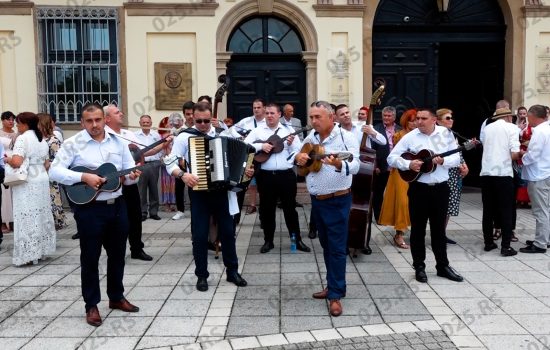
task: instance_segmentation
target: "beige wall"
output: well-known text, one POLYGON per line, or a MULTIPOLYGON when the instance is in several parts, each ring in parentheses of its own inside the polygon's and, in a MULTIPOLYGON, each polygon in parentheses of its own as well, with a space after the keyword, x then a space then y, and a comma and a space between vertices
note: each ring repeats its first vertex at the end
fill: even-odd
POLYGON ((27 16, 0 16, 0 111, 11 110, 15 113, 26 111, 37 111, 37 92, 35 54, 35 41, 33 21, 33 17, 29 15, 27 16))
MULTIPOLYGON (((522 95, 524 99, 524 105, 528 107, 534 104, 550 105, 550 19, 538 17, 528 17, 526 20, 525 60, 525 83, 522 91, 522 95)), ((550 9, 547 9, 545 14, 550 15, 550 9)))

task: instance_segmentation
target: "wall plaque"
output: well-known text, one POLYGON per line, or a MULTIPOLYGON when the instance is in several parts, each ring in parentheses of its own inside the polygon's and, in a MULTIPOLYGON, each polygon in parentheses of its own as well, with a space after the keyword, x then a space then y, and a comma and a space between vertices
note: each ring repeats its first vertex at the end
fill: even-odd
POLYGON ((155 78, 155 106, 157 110, 181 110, 182 104, 187 101, 192 100, 192 63, 176 63, 154 62, 155 78))

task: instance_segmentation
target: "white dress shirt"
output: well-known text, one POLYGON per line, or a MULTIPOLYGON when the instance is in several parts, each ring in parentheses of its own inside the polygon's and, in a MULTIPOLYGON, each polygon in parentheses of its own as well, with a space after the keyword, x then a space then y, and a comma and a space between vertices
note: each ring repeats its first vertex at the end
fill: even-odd
POLYGON ((523 154, 522 161, 523 165, 522 170, 522 179, 530 181, 540 181, 550 178, 550 125, 547 121, 532 128, 532 135, 527 149, 527 153, 523 154))
MULTIPOLYGON (((149 134, 145 134, 142 129, 138 131, 134 132, 136 138, 139 143, 143 145, 148 146, 156 142, 161 140, 160 136, 156 131, 150 130, 149 134)), ((162 152, 159 152, 151 156, 148 156, 144 158, 146 162, 154 161, 155 160, 159 160, 161 157, 162 152)))
MULTIPOLYGON (((283 144, 285 148, 279 153, 273 153, 266 162, 261 164, 261 170, 284 170, 293 168, 295 155, 300 151, 302 144, 298 137, 295 137, 291 145, 285 140, 283 144)), ((251 145, 259 152, 262 148, 263 143, 253 143, 256 141, 265 141, 277 131, 276 135, 282 138, 294 132, 294 129, 290 126, 284 126, 279 122, 276 127, 272 128, 264 124, 251 131, 244 141, 245 142, 251 145)))
POLYGON ((513 173, 511 152, 519 152, 520 143, 519 140, 519 128, 514 124, 507 122, 503 119, 499 119, 484 128, 484 133, 482 141, 483 145, 482 166, 480 176, 508 176, 513 177, 513 173))
POLYGON ((342 161, 342 169, 338 172, 334 166, 323 164, 319 172, 310 172, 306 177, 306 181, 308 192, 312 195, 321 195, 328 194, 347 189, 351 187, 352 179, 353 175, 358 173, 360 165, 359 162, 359 145, 354 135, 350 131, 340 128, 336 123, 329 136, 321 142, 318 133, 314 130, 304 139, 303 143, 321 144, 326 154, 336 153, 345 151, 349 152, 353 155, 353 159, 342 161))
POLYGON ((229 135, 225 133, 221 135, 226 135, 235 138, 242 138, 242 133, 250 132, 259 126, 266 125, 265 118, 259 121, 254 116, 250 116, 242 119, 234 125, 228 129, 229 135))
MULTIPOLYGON (((188 142, 189 142, 189 138, 196 135, 191 134, 186 132, 182 132, 174 139, 172 148, 170 156, 184 157, 186 161, 186 164, 190 164, 188 142)), ((232 215, 238 214, 239 210, 237 199, 236 192, 231 191, 227 191, 228 194, 229 212, 232 215)), ((165 166, 167 171, 170 176, 174 171, 179 169, 177 162, 173 162, 165 166)), ((211 125, 210 129, 206 135, 212 137, 216 137, 216 132, 215 128, 211 125)), ((195 129, 197 127, 192 127, 195 129)), ((189 169, 186 170, 189 172, 189 169)))
MULTIPOLYGON (((364 133, 361 130, 364 125, 366 125, 366 121, 358 121, 352 123, 352 128, 351 132, 355 135, 360 146, 364 133)), ((387 143, 386 139, 382 134, 377 131, 373 129, 376 133, 376 135, 374 136, 368 135, 366 142, 366 147, 371 148, 372 144, 371 142, 374 142, 380 145, 384 145, 387 143)))
MULTIPOLYGON (((100 143, 92 138, 86 130, 82 130, 75 135, 65 140, 61 146, 49 170, 50 180, 66 185, 71 185, 82 181, 82 174, 69 169, 78 166, 84 166, 91 169, 95 169, 105 163, 112 163, 118 171, 128 169, 134 167, 135 163, 127 146, 121 139, 106 132, 105 137, 100 143)), ((122 193, 121 188, 115 192, 100 192, 96 199, 101 201, 119 197, 122 193)), ((136 183, 137 179, 132 181, 127 174, 124 184, 128 185, 136 183)))
MULTIPOLYGON (((402 170, 409 170, 411 160, 407 160, 401 157, 403 153, 408 152, 417 153, 424 149, 431 150, 436 154, 440 154, 457 148, 454 136, 447 128, 436 125, 434 131, 429 135, 422 133, 419 129, 415 129, 406 134, 393 148, 387 159, 389 166, 402 170)), ((436 169, 432 173, 426 174, 422 174, 416 181, 429 184, 441 183, 449 179, 448 169, 459 166, 460 162, 459 151, 444 158, 443 165, 437 165, 436 169)))

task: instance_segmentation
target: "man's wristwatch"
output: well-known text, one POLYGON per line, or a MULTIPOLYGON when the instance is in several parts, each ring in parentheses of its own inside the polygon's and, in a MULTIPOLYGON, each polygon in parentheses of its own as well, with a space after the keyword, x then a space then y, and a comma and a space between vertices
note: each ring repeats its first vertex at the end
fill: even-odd
POLYGON ((182 179, 180 178, 184 175, 184 171, 181 171, 177 174, 177 178, 179 178, 182 179))

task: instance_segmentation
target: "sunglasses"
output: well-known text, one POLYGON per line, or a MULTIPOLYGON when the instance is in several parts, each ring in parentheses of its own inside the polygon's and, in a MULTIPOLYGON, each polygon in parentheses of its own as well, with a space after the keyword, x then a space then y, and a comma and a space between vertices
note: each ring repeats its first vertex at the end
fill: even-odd
POLYGON ((198 124, 204 124, 202 123, 207 124, 211 122, 211 120, 209 119, 196 119, 194 122, 198 124))
POLYGON ((448 121, 453 119, 453 117, 451 116, 446 116, 444 119, 448 121))

